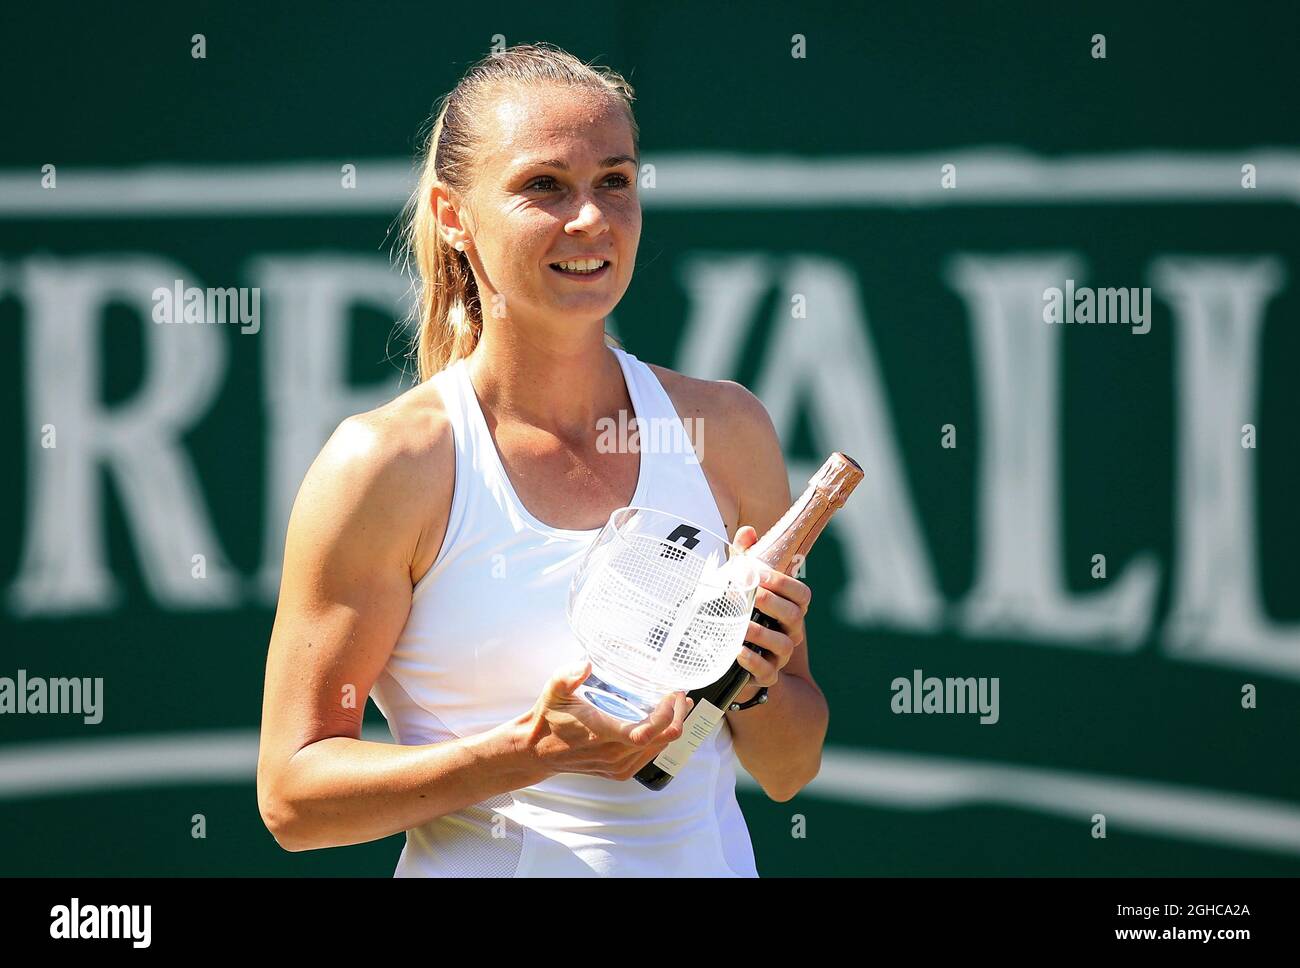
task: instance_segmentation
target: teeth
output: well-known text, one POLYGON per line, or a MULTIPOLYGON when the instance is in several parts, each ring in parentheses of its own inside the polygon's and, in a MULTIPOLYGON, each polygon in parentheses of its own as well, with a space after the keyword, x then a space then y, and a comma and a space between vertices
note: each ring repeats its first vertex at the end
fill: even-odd
POLYGON ((554 264, 565 271, 580 272, 592 272, 597 270, 607 264, 604 260, 592 259, 585 259, 558 263, 554 264))

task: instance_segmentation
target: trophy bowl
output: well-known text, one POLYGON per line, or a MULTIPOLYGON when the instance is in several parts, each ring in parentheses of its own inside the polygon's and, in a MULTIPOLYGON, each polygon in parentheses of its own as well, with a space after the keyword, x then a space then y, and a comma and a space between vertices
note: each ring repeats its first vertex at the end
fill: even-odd
POLYGON ((591 660, 592 671, 576 693, 606 713, 634 723, 643 720, 668 692, 701 688, 719 679, 737 658, 747 631, 759 582, 759 565, 721 536, 675 514, 641 506, 616 509, 588 548, 571 583, 567 607, 568 622, 591 660))

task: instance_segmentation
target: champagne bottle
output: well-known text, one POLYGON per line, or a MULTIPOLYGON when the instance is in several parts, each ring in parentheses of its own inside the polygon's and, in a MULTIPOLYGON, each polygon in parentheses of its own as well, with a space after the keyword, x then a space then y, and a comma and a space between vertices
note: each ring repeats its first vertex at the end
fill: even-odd
MULTIPOLYGON (((798 567, 835 512, 840 508, 864 475, 856 460, 836 451, 810 480, 806 489, 777 523, 745 552, 772 570, 790 574, 798 567)), ((693 753, 721 722, 726 710, 750 681, 751 674, 736 660, 724 675, 712 684, 686 693, 695 702, 683 725, 683 734, 636 774, 636 780, 652 790, 664 789, 693 753)), ((780 630, 778 622, 755 608, 750 619, 764 627, 780 630)), ((765 655, 764 650, 747 642, 745 646, 765 655)))

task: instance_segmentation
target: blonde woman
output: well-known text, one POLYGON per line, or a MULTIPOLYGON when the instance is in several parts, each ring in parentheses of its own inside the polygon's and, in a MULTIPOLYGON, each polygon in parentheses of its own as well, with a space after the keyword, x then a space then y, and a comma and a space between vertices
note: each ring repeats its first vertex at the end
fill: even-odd
POLYGON ((291 851, 355 844, 407 832, 396 876, 756 876, 752 844, 734 793, 737 758, 773 800, 787 801, 817 774, 829 711, 809 669, 804 623, 811 592, 803 581, 766 573, 755 604, 784 630, 752 624, 742 662, 755 676, 741 700, 768 686, 769 701, 727 715, 670 784, 656 793, 630 778, 680 734, 690 701, 677 692, 637 725, 617 721, 572 695, 589 670, 564 618, 568 583, 587 545, 618 506, 650 506, 676 513, 748 547, 792 501, 778 437, 761 403, 738 383, 698 380, 640 361, 606 339, 603 323, 631 282, 641 227, 638 133, 626 80, 544 43, 505 49, 475 64, 436 111, 407 228, 418 277, 418 384, 382 408, 343 420, 309 469, 291 514, 280 595, 267 664, 258 778, 260 815, 280 845, 291 851), (598 445, 600 425, 692 417, 698 448, 690 454, 598 445), (397 745, 360 740, 366 695, 386 716, 397 745))

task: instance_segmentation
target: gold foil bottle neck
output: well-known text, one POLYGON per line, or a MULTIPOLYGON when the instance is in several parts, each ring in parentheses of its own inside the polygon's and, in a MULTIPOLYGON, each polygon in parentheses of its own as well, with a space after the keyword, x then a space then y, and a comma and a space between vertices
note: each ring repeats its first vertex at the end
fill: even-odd
POLYGON ((809 486, 815 488, 826 496, 827 500, 837 508, 841 506, 852 491, 863 478, 864 474, 859 464, 846 454, 834 452, 808 482, 809 486))
POLYGON ((836 451, 810 480, 807 488, 780 519, 749 549, 749 553, 773 569, 789 574, 807 554, 833 514, 837 511, 864 476, 860 466, 846 455, 836 451))

